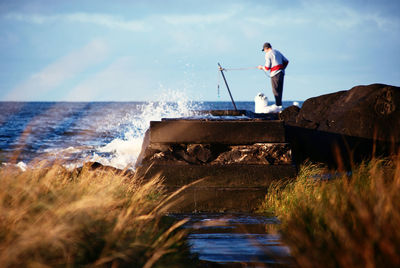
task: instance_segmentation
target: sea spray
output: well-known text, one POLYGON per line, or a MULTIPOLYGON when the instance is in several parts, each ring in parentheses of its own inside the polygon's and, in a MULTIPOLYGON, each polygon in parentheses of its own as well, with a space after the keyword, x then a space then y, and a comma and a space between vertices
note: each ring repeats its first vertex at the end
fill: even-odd
POLYGON ((139 107, 140 112, 133 114, 127 114, 120 124, 124 124, 123 132, 121 136, 114 139, 105 145, 98 147, 89 161, 95 161, 105 165, 113 166, 120 169, 127 168, 133 169, 138 156, 140 152, 144 136, 146 131, 150 125, 150 121, 156 121, 165 118, 183 117, 192 115, 201 108, 202 103, 191 101, 184 91, 172 90, 166 90, 159 96, 158 100, 145 103, 139 107))

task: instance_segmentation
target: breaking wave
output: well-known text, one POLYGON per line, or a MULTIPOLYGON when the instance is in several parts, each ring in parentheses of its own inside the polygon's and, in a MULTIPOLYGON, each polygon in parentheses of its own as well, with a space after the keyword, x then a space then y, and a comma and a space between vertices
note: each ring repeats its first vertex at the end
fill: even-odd
POLYGON ((163 118, 169 118, 189 116, 193 115, 195 111, 201 109, 202 103, 191 101, 188 97, 185 92, 179 91, 167 90, 160 95, 158 100, 145 103, 139 107, 139 111, 133 114, 126 114, 125 118, 118 125, 124 125, 123 131, 119 137, 113 139, 105 145, 98 146, 89 161, 95 161, 107 165, 122 169, 126 168, 133 169, 140 153, 143 140, 146 131, 150 125, 150 121, 157 121, 163 118))

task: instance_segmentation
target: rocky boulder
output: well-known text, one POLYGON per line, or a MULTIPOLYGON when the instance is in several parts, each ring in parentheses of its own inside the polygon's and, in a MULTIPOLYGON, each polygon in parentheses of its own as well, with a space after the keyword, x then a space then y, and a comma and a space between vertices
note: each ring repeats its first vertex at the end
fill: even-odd
POLYGON ((356 86, 351 89, 308 99, 304 102, 301 109, 294 106, 286 108, 280 115, 280 119, 285 121, 287 139, 292 145, 294 159, 298 165, 307 159, 325 163, 336 168, 351 169, 352 164, 378 156, 386 156, 398 153, 400 149, 400 87, 381 84, 374 84, 365 86, 356 86))
POLYGON ((358 86, 346 91, 341 91, 308 99, 304 102, 300 110, 290 107, 283 111, 281 117, 287 125, 356 137, 384 141, 400 143, 400 87, 392 86, 381 84, 374 84, 365 86, 358 86))

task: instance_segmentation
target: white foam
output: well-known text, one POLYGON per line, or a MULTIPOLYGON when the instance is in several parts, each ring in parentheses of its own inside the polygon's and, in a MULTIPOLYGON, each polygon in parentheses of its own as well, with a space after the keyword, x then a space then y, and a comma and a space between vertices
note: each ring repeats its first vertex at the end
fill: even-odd
POLYGON ((27 170, 28 166, 22 161, 18 162, 17 164, 3 163, 1 164, 4 166, 12 166, 17 167, 21 169, 21 171, 25 172, 27 170))
POLYGON ((20 168, 22 171, 26 171, 27 167, 27 165, 22 161, 19 162, 15 165, 20 168))
POLYGON ((93 155, 92 160, 100 163, 104 165, 112 166, 120 169, 129 168, 133 169, 138 156, 140 152, 142 143, 143 137, 131 137, 126 140, 117 138, 113 140, 105 146, 98 148, 98 152, 106 153, 110 153, 112 157, 102 157, 95 153, 93 155))
POLYGON ((90 161, 95 161, 105 165, 113 166, 121 169, 128 168, 133 169, 136 161, 140 153, 144 136, 146 131, 150 125, 150 121, 158 121, 164 118, 184 117, 193 115, 194 110, 199 109, 199 105, 189 100, 189 99, 184 91, 179 91, 167 90, 162 93, 157 101, 149 102, 142 106, 140 115, 130 115, 125 116, 130 120, 128 127, 123 134, 124 138, 116 138, 104 146, 97 148, 98 153, 94 153, 90 161), (107 153, 109 156, 101 156, 100 153, 107 153))
POLYGON ((90 146, 69 146, 71 147, 63 148, 47 148, 43 150, 43 152, 49 155, 60 156, 64 156, 70 154, 78 153, 91 148, 90 146))

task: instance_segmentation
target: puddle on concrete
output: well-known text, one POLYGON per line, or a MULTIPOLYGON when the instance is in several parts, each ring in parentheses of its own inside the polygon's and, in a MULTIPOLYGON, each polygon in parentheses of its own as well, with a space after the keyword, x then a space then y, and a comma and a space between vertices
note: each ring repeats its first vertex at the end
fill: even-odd
POLYGON ((291 258, 289 248, 282 243, 279 234, 272 231, 278 222, 277 218, 270 218, 252 214, 208 214, 174 214, 178 219, 189 218, 190 220, 184 227, 190 229, 189 241, 191 245, 192 252, 198 254, 200 260, 208 262, 214 262, 229 265, 235 264, 239 265, 242 264, 248 267, 263 267, 270 264, 277 265, 287 265, 291 263, 291 258))

